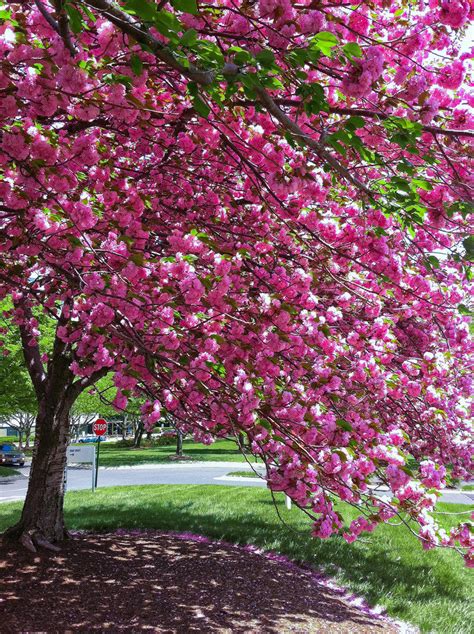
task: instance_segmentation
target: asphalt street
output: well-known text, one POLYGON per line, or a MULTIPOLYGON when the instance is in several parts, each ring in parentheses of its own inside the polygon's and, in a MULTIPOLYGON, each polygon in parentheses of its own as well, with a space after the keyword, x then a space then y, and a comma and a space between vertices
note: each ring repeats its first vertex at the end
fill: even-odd
MULTIPOLYGON (((251 472, 251 468, 246 463, 224 462, 216 463, 200 462, 183 464, 157 465, 145 465, 129 467, 100 468, 98 476, 98 487, 125 486, 147 484, 210 484, 258 486, 265 486, 265 482, 255 478, 225 478, 228 473, 234 471, 246 471, 251 472)), ((26 467, 21 470, 24 477, 6 478, 0 478, 0 502, 24 499, 27 489, 29 469, 26 467)), ((76 467, 69 467, 67 477, 67 490, 90 489, 92 481, 92 472, 90 468, 76 467)))
MULTIPOLYGON (((251 472, 251 466, 245 463, 225 462, 193 462, 193 463, 158 465, 145 465, 110 468, 100 468, 98 476, 98 487, 125 486, 149 484, 190 484, 203 485, 210 484, 228 486, 266 486, 265 481, 255 478, 234 478, 227 475, 231 471, 246 471, 251 472)), ((25 498, 28 482, 29 467, 24 467, 22 471, 22 477, 0 478, 0 502, 21 500, 25 498)), ((68 467, 67 484, 67 490, 90 489, 92 482, 92 472, 90 468, 76 467, 68 467)), ((464 492, 452 490, 445 490, 442 495, 441 501, 471 505, 474 503, 474 492, 464 492)), ((381 490, 380 495, 388 494, 381 490)))

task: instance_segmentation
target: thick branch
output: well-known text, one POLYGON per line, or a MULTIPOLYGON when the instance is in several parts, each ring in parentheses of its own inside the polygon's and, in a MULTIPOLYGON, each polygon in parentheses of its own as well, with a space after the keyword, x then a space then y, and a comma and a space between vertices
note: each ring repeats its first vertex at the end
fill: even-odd
POLYGON ((58 21, 59 33, 71 55, 74 56, 77 52, 74 44, 72 40, 70 31, 69 30, 69 21, 68 16, 65 10, 65 4, 64 0, 55 0, 55 5, 58 21))
POLYGON ((333 157, 320 143, 304 132, 300 126, 286 115, 275 102, 265 89, 256 87, 256 92, 260 101, 273 116, 289 131, 296 137, 315 152, 319 157, 325 161, 338 173, 346 180, 362 191, 370 196, 373 195, 370 189, 361 181, 352 175, 349 170, 333 157))
MULTIPOLYGON (((25 324, 21 323, 19 328, 22 345, 23 354, 28 372, 32 382, 38 401, 44 395, 46 379, 46 373, 41 358, 39 344, 32 339, 32 336, 25 324)), ((15 303, 15 307, 21 309, 25 318, 28 320, 32 319, 31 309, 23 302, 15 303)))
MULTIPOLYGON (((370 118, 376 118, 382 120, 386 120, 392 115, 375 111, 368 110, 361 108, 329 107, 329 112, 337 114, 358 115, 370 118)), ((459 136, 474 137, 474 131, 457 129, 446 129, 438 126, 422 125, 422 130, 436 135, 459 136)))
POLYGON ((196 68, 191 64, 188 69, 182 65, 167 48, 129 15, 118 7, 115 3, 110 0, 87 0, 84 2, 78 2, 78 4, 85 4, 97 10, 112 23, 118 27, 122 32, 128 34, 138 42, 146 46, 164 63, 200 85, 209 85, 214 81, 215 77, 214 71, 203 71, 196 68))
POLYGON ((51 27, 59 34, 60 34, 59 24, 54 19, 43 4, 41 0, 35 0, 35 4, 42 15, 51 27))
POLYGON ((72 404, 84 390, 93 385, 102 378, 106 376, 110 370, 107 366, 94 372, 88 377, 86 377, 79 379, 69 386, 66 393, 66 398, 72 404))
MULTIPOLYGON (((131 35, 134 39, 150 48, 160 60, 184 76, 201 85, 210 85, 216 78, 217 74, 213 71, 203 71, 196 69, 192 64, 188 67, 183 66, 165 46, 157 40, 143 27, 137 23, 126 13, 119 8, 110 0, 87 0, 86 4, 98 10, 123 32, 131 35)), ((373 195, 369 188, 361 181, 352 175, 349 170, 345 167, 319 143, 308 135, 280 109, 270 95, 263 87, 258 87, 256 91, 260 102, 281 124, 304 144, 311 149, 335 171, 346 180, 369 196, 373 195)), ((226 64, 222 72, 225 76, 238 77, 239 69, 235 64, 226 64)))
MULTIPOLYGON (((340 107, 329 106, 329 113, 353 116, 359 115, 360 116, 374 119, 385 120, 394 115, 362 108, 340 107)), ((438 126, 426 125, 422 125, 422 130, 437 135, 474 137, 474 131, 468 130, 444 128, 438 126)), ((274 99, 275 103, 279 106, 298 107, 302 107, 304 103, 302 100, 287 98, 289 99, 282 98, 280 99, 274 99)), ((249 100, 245 100, 241 104, 250 106, 254 103, 249 100)))

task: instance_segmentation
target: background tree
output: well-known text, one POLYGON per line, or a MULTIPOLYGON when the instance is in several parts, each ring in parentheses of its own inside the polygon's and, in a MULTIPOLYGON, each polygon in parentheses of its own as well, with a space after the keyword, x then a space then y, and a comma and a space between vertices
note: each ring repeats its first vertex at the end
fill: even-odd
MULTIPOLYGON (((10 317, 12 306, 11 301, 3 300, 0 304, 0 327, 2 334, 2 345, 0 357, 0 416, 3 422, 17 431, 20 448, 25 444, 25 448, 29 448, 30 435, 34 426, 37 413, 37 402, 29 374, 25 365, 18 327, 12 321, 10 317)), ((38 312, 43 326, 40 344, 42 353, 46 353, 51 345, 52 337, 51 324, 41 316, 41 311, 38 312)))
POLYGON ((81 393, 71 408, 70 417, 70 432, 72 438, 77 438, 83 430, 87 429, 98 417, 103 418, 108 421, 112 418, 117 416, 117 412, 111 405, 116 393, 116 389, 110 377, 104 377, 93 387, 81 393))
POLYGON ((473 238, 465 238, 470 189, 467 148, 472 136, 465 89, 466 57, 459 45, 470 10, 469 2, 372 2, 356 6, 292 3, 286 0, 151 3, 144 0, 45 1, 9 3, 2 29, 1 189, 1 293, 12 296, 25 359, 39 405, 32 474, 21 521, 9 532, 31 548, 64 538, 62 479, 71 408, 78 396, 111 371, 117 392, 113 405, 123 411, 130 396, 146 395, 142 411, 150 428, 160 419, 162 407, 173 414, 181 430, 203 440, 244 431, 254 452, 267 462, 269 487, 284 491, 314 519, 314 535, 324 538, 339 532, 349 541, 398 515, 426 546, 469 547, 466 522, 446 536, 430 515, 448 464, 462 478, 470 467, 472 431, 467 422, 470 381, 465 362, 470 349, 465 302, 470 289, 466 261, 473 252, 473 238), (56 322, 54 344, 47 360, 41 358, 37 306, 56 322), (348 527, 333 504, 336 497, 360 508, 360 517, 348 527), (389 486, 394 498, 380 502, 368 487, 374 475, 389 486))

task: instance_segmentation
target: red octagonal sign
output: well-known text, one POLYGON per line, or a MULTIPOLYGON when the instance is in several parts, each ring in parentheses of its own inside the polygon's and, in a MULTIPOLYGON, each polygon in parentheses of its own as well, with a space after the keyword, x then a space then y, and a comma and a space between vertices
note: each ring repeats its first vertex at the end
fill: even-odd
POLYGON ((106 420, 102 419, 97 419, 93 424, 92 428, 94 433, 98 436, 101 436, 105 434, 107 430, 107 424, 106 420))

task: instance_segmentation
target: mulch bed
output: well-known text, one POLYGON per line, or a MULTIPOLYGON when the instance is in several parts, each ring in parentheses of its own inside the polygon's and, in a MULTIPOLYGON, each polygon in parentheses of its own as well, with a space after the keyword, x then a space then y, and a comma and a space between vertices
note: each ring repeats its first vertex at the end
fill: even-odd
POLYGON ((265 633, 325 633, 350 634, 394 633, 400 631, 394 623, 354 605, 342 591, 329 585, 311 569, 300 567, 276 555, 269 555, 250 547, 240 547, 195 536, 154 531, 119 531, 106 534, 81 533, 66 542, 59 554, 42 552, 35 555, 0 543, 0 632, 4 634, 26 632, 127 632, 144 631, 182 634, 195 632, 224 634, 265 633))

